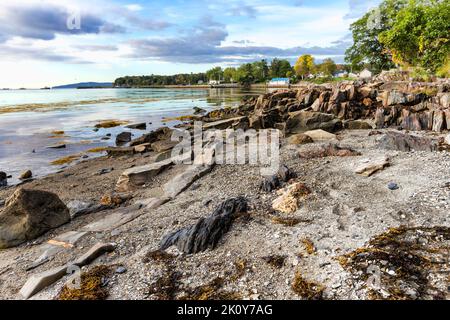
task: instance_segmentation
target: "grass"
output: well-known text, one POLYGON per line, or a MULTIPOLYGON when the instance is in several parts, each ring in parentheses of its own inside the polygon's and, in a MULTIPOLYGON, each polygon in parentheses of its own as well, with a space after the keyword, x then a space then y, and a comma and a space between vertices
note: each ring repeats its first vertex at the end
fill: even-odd
POLYGON ((102 300, 106 299, 108 295, 108 291, 104 285, 105 281, 104 280, 111 274, 111 270, 106 266, 103 265, 95 267, 91 270, 81 275, 81 287, 78 289, 70 288, 66 285, 64 286, 57 297, 58 300, 102 300))

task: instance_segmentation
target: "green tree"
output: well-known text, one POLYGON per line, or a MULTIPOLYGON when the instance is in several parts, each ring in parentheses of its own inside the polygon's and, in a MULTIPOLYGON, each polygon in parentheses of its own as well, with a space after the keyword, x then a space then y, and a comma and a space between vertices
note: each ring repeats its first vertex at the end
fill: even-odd
POLYGON ((254 80, 254 81, 260 83, 260 82, 264 82, 268 79, 269 75, 269 68, 266 60, 262 59, 264 60, 253 62, 252 65, 252 72, 254 80))
POLYGON ((288 75, 289 71, 292 77, 292 73, 293 69, 289 61, 287 60, 282 60, 275 58, 274 58, 271 63, 270 70, 269 75, 270 73, 270 78, 278 78, 289 77, 288 75))
POLYGON ((223 72, 224 81, 227 83, 234 82, 236 82, 238 77, 237 74, 237 69, 233 67, 227 67, 229 68, 225 68, 223 72))
POLYGON ((294 67, 296 74, 303 79, 304 79, 304 77, 313 73, 315 68, 314 59, 311 55, 307 54, 306 54, 304 55, 303 55, 298 58, 294 67))
POLYGON ((331 59, 329 58, 325 58, 322 63, 317 66, 317 71, 322 73, 327 76, 332 76, 337 70, 337 66, 335 62, 331 59))
POLYGON ((253 66, 251 63, 247 63, 242 65, 237 69, 237 79, 236 79, 240 84, 245 85, 249 85, 253 83, 254 81, 253 70, 253 66))
POLYGON ((224 75, 221 67, 214 67, 206 72, 206 77, 207 75, 208 80, 223 80, 224 75))

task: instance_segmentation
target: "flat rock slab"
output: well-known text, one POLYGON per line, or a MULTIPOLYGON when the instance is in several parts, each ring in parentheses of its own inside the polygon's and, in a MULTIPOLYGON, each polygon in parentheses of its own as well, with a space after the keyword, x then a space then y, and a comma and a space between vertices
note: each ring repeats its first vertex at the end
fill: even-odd
POLYGON ((97 243, 97 244, 90 248, 89 251, 84 254, 72 263, 68 264, 71 265, 75 265, 80 267, 88 264, 95 260, 97 258, 105 253, 114 251, 115 247, 115 245, 111 243, 97 243))
POLYGON ((170 198, 149 198, 145 199, 136 201, 136 203, 134 204, 140 205, 148 209, 155 209, 167 202, 171 200, 170 198))
POLYGON ((334 134, 333 134, 321 129, 316 129, 318 130, 312 130, 304 132, 304 135, 306 135, 310 137, 315 142, 320 142, 333 140, 337 140, 337 136, 334 134))
POLYGON ((425 137, 393 131, 386 132, 379 140, 378 143, 379 148, 391 150, 396 150, 406 152, 413 150, 418 151, 436 151, 438 147, 437 142, 427 137, 425 137))
POLYGON ((151 181, 154 177, 167 168, 173 164, 173 160, 170 158, 165 160, 147 165, 131 168, 124 171, 119 178, 116 186, 116 190, 120 192, 127 192, 133 190, 134 188, 142 186, 147 183, 151 181))
POLYGON ((204 130, 213 129, 220 129, 220 130, 229 128, 231 127, 233 123, 240 121, 246 117, 233 117, 235 118, 231 118, 217 121, 203 124, 203 128, 204 130))
POLYGON ((120 226, 133 220, 138 217, 144 213, 142 209, 141 205, 133 205, 128 207, 118 209, 108 214, 108 215, 101 219, 91 223, 81 228, 81 231, 98 232, 109 231, 114 229, 120 226))
POLYGON ((379 159, 373 160, 371 161, 367 160, 368 162, 361 165, 355 170, 355 173, 368 177, 381 170, 382 170, 390 165, 388 157, 384 157, 379 159))
POLYGON ((187 170, 171 179, 163 186, 164 192, 164 196, 172 199, 185 190, 194 182, 199 179, 212 170, 212 165, 191 165, 187 170))

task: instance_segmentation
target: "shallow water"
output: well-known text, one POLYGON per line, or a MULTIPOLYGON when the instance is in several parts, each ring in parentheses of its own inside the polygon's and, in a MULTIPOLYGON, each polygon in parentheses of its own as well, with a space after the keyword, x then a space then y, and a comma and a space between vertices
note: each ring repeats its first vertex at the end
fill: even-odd
POLYGON ((61 89, 57 90, 0 90, 0 170, 14 177, 7 182, 16 184, 19 173, 28 169, 32 170, 35 177, 42 176, 59 170, 66 165, 51 165, 52 160, 75 154, 93 157, 101 155, 101 153, 85 153, 91 148, 115 145, 115 135, 124 131, 131 131, 134 138, 164 125, 172 126, 180 122, 174 121, 163 123, 163 118, 192 114, 192 108, 197 106, 208 110, 230 106, 237 106, 243 97, 264 93, 264 89, 257 91, 248 91, 240 89, 88 89, 84 90, 70 89, 61 89), (128 121, 132 123, 147 122, 147 131, 126 129, 122 127, 94 130, 96 123, 110 119, 128 121), (47 147, 60 143, 66 143, 66 149, 51 149, 47 147), (64 135, 54 135, 52 131, 64 131, 64 135), (111 140, 102 140, 108 133, 112 135, 111 140))

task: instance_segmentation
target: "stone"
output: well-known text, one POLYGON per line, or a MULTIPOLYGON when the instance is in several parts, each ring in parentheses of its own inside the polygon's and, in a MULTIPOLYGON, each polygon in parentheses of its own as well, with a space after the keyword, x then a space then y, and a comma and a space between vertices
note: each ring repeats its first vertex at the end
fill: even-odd
POLYGON ((328 132, 321 129, 316 129, 318 130, 313 130, 304 132, 304 134, 308 136, 313 139, 314 142, 320 142, 333 140, 337 140, 337 136, 334 134, 328 132))
POLYGON ((291 133, 301 133, 305 131, 318 129, 322 129, 329 132, 334 132, 342 129, 342 121, 338 119, 333 115, 318 112, 306 111, 303 110, 291 113, 290 113, 288 118, 286 122, 287 127, 287 131, 291 133))
POLYGON ((8 177, 6 173, 2 171, 0 171, 0 187, 8 186, 7 185, 7 181, 8 177))
POLYGON ((299 145, 303 144, 312 143, 314 142, 312 138, 309 136, 302 133, 298 133, 298 134, 291 135, 287 140, 289 144, 299 145))
POLYGON ((185 190, 194 182, 199 179, 212 170, 212 165, 206 164, 200 165, 193 165, 188 167, 185 171, 168 181, 163 187, 164 192, 164 196, 172 199, 185 190))
POLYGON ((101 211, 109 208, 108 206, 100 205, 96 204, 92 202, 87 202, 79 200, 73 200, 67 203, 67 208, 68 206, 70 216, 72 220, 80 216, 89 214, 101 211))
POLYGON ((170 198, 157 198, 151 197, 153 198, 149 198, 136 201, 135 205, 136 204, 139 205, 148 209, 155 209, 167 202, 171 200, 170 198))
POLYGON ((163 140, 157 141, 151 144, 151 149, 154 151, 159 153, 167 151, 172 149, 179 143, 178 141, 174 141, 167 139, 165 140, 163 140))
POLYGON ((126 272, 128 270, 124 267, 122 266, 118 266, 120 267, 116 268, 115 273, 120 274, 122 274, 126 272))
POLYGON ((395 131, 388 131, 379 139, 378 143, 378 147, 383 149, 392 150, 396 150, 406 152, 413 150, 418 151, 436 151, 438 147, 437 142, 431 139, 426 137, 422 137, 415 135, 403 133, 395 131))
POLYGON ((151 145, 150 143, 143 143, 145 144, 138 145, 133 147, 135 153, 144 153, 152 150, 151 145))
POLYGON ((433 115, 433 121, 432 130, 436 132, 440 132, 444 129, 445 123, 445 117, 444 112, 440 110, 436 110, 433 115))
POLYGON ((195 115, 205 114, 207 112, 206 110, 199 107, 195 107, 193 108, 194 112, 194 116, 195 115))
POLYGON ((139 123, 127 125, 126 124, 125 128, 141 130, 146 130, 147 128, 147 126, 145 122, 141 123, 139 123))
POLYGON ((450 134, 447 134, 444 140, 445 143, 449 145, 450 145, 450 134))
POLYGON ((383 128, 385 125, 384 109, 382 108, 377 108, 376 112, 375 113, 375 120, 374 118, 375 123, 375 127, 378 129, 383 128))
POLYGON ((132 147, 135 146, 147 143, 152 143, 161 140, 169 139, 171 137, 173 130, 167 127, 161 127, 149 133, 145 134, 138 138, 131 141, 129 145, 132 147))
POLYGON ((281 182, 287 182, 292 179, 296 178, 296 173, 294 172, 289 168, 285 165, 281 165, 278 171, 278 176, 281 182))
POLYGON ((144 213, 140 204, 136 204, 127 207, 119 208, 110 212, 103 218, 93 222, 83 227, 81 231, 96 232, 110 231, 135 219, 140 216, 144 213))
POLYGON ((114 168, 110 167, 112 168, 105 168, 101 169, 98 173, 100 175, 111 173, 113 170, 114 172, 114 168))
POLYGON ((84 254, 78 258, 72 263, 69 264, 71 265, 75 265, 80 267, 88 264, 95 260, 97 258, 105 253, 114 251, 115 249, 115 245, 111 243, 97 243, 92 247, 84 254))
POLYGON ((277 211, 288 214, 295 212, 298 208, 300 199, 310 194, 310 190, 302 183, 298 182, 288 186, 284 189, 279 191, 279 196, 272 203, 272 208, 277 211))
POLYGON ((113 207, 118 206, 124 203, 132 198, 133 197, 129 194, 123 194, 112 192, 101 197, 100 204, 106 207, 113 207))
POLYGON ((27 241, 32 240, 50 230, 58 227, 70 221, 70 217, 69 210, 56 194, 44 191, 34 190, 19 188, 6 201, 6 206, 0 214, 0 249, 16 246, 27 241))
POLYGON ((22 173, 21 174, 19 177, 20 180, 26 180, 32 178, 32 172, 31 170, 27 170, 22 173))
POLYGON ((345 147, 341 147, 333 143, 328 144, 323 144, 309 149, 303 150, 299 152, 299 157, 307 159, 327 157, 334 156, 341 157, 354 156, 358 156, 362 154, 350 148, 345 147))
POLYGON ((247 117, 233 117, 235 118, 231 118, 217 121, 205 123, 203 125, 203 130, 215 129, 219 129, 221 130, 229 128, 236 122, 238 122, 247 117))
POLYGON ((171 157, 169 159, 158 162, 152 163, 148 165, 140 166, 128 169, 123 172, 119 178, 115 189, 119 192, 127 192, 144 185, 149 182, 162 171, 173 165, 173 161, 171 157))
POLYGON ((67 270, 67 266, 60 266, 62 267, 57 267, 39 274, 31 276, 26 282, 22 288, 21 287, 20 294, 26 299, 27 299, 34 295, 43 289, 54 283, 60 279, 66 274, 67 270))
POLYGON ((160 243, 160 250, 165 250, 172 246, 176 246, 181 251, 188 254, 198 253, 204 251, 209 248, 214 249, 223 236, 228 232, 236 218, 241 214, 247 212, 248 208, 248 204, 246 199, 241 197, 236 198, 232 198, 225 201, 214 210, 212 214, 205 218, 200 218, 194 225, 178 230, 163 237, 160 243))
POLYGON ((116 145, 118 145, 130 142, 132 137, 132 136, 131 132, 122 132, 116 136, 116 145))
POLYGON ((372 125, 365 121, 361 120, 349 120, 344 123, 344 128, 351 130, 368 130, 373 129, 372 125))
POLYGON ((385 157, 383 157, 383 158, 370 161, 369 163, 366 163, 361 166, 355 170, 355 173, 359 174, 363 176, 369 177, 375 173, 389 166, 389 158, 385 157))
POLYGON ((66 148, 66 144, 56 144, 54 145, 49 146, 46 148, 53 149, 62 149, 66 148))
POLYGON ((111 147, 106 149, 108 156, 114 157, 118 157, 128 155, 133 155, 135 152, 134 147, 111 147))
POLYGON ((398 185, 396 183, 392 182, 390 182, 391 183, 388 183, 387 187, 389 187, 387 188, 391 190, 395 190, 399 189, 398 185))
POLYGON ((261 182, 260 189, 261 190, 265 192, 271 192, 279 188, 281 184, 280 185, 280 181, 277 175, 272 175, 274 176, 271 176, 264 178, 265 179, 261 182))

